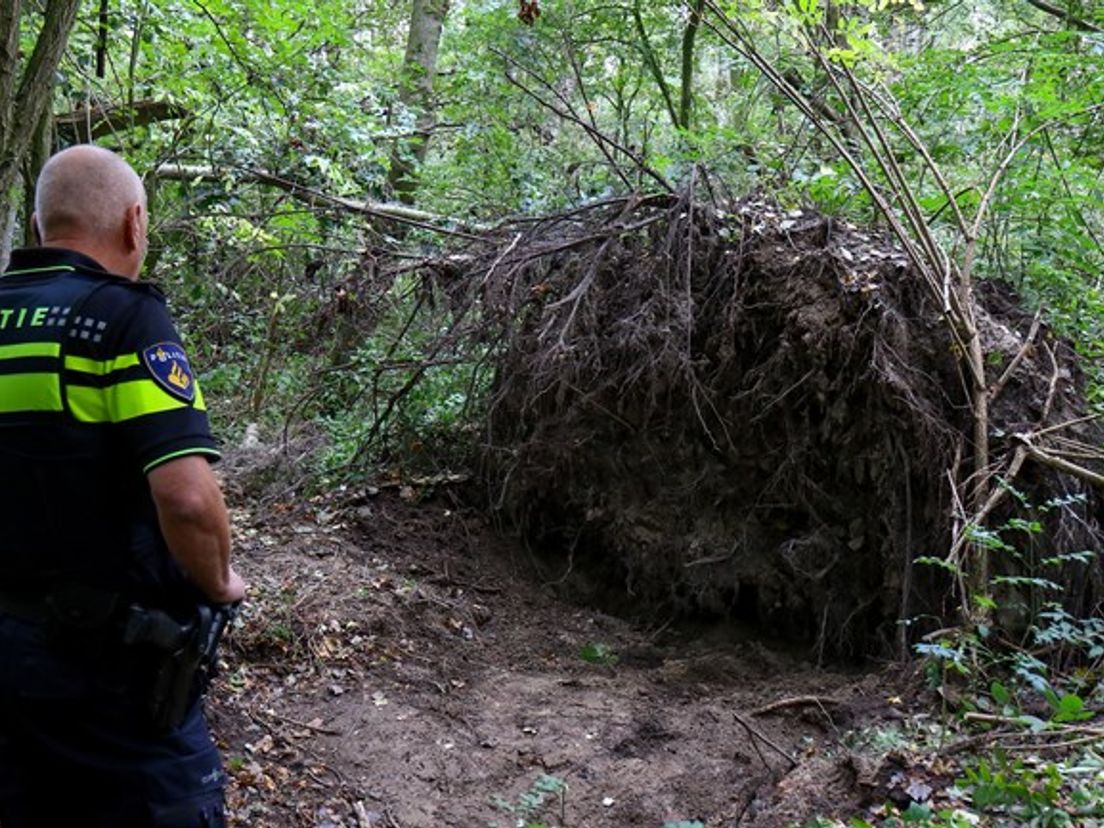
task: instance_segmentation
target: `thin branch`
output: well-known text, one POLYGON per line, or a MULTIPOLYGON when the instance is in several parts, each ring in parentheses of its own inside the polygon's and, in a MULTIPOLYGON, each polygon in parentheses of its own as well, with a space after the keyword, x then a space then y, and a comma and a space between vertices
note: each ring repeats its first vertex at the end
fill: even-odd
POLYGON ((1001 180, 1019 151, 1038 135, 1059 124, 1067 122, 1079 116, 1093 113, 1104 109, 1104 103, 1099 103, 1051 119, 1033 129, 1014 144, 998 166, 991 179, 988 187, 979 205, 972 230, 973 234, 977 237, 989 205, 1001 180))
POLYGON ((593 127, 574 112, 567 100, 544 79, 532 70, 498 50, 492 50, 509 64, 528 75, 554 94, 566 108, 564 109, 545 99, 521 82, 510 72, 505 73, 507 81, 561 118, 582 128, 593 141, 603 148, 612 148, 629 158, 636 166, 669 193, 674 193, 674 187, 660 174, 649 166, 644 159, 628 148, 593 127))
POLYGON ((994 402, 1028 353, 1041 325, 1042 307, 1037 310, 1028 334, 1023 344, 1013 359, 1000 377, 988 392, 990 402, 994 402))
POLYGON ((1104 33, 1104 28, 1076 16, 1067 10, 1060 8, 1045 0, 1026 0, 1029 4, 1042 11, 1061 20, 1079 30, 1094 33, 1104 33))
POLYGON ((741 715, 733 712, 733 716, 736 722, 741 725, 748 734, 753 744, 760 741, 782 757, 789 763, 791 768, 796 768, 799 764, 793 756, 755 728, 750 725, 741 715))
MULTIPOLYGON (((593 107, 587 95, 585 82, 582 71, 577 59, 577 53, 568 35, 567 42, 568 57, 574 74, 577 89, 583 100, 583 106, 590 128, 591 134, 601 134, 595 116, 593 107)), ((597 142, 598 147, 615 173, 629 191, 632 187, 631 181, 625 173, 621 170, 620 166, 610 153, 607 147, 601 142, 597 142)))
POLYGON ((751 715, 756 717, 766 715, 794 707, 816 706, 823 709, 825 705, 832 706, 840 706, 846 703, 835 698, 811 695, 785 698, 765 705, 751 711, 751 715))

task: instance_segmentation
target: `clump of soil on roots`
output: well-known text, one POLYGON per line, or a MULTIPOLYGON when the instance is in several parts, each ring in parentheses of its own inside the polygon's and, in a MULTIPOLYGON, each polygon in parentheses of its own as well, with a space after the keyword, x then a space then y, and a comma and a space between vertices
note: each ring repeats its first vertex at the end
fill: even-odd
MULTIPOLYGON (((915 275, 903 252, 885 238, 806 210, 785 210, 758 200, 704 204, 688 193, 681 197, 617 201, 523 228, 477 264, 446 275, 452 294, 475 288, 482 314, 494 327, 501 356, 496 368, 485 453, 493 507, 537 548, 554 555, 567 582, 617 610, 647 609, 742 619, 829 654, 869 654, 899 647, 898 619, 927 613, 947 617, 957 599, 945 575, 911 565, 915 556, 945 553, 963 510, 954 493, 969 473, 971 416, 964 373, 939 302, 915 275)), ((990 282, 979 291, 978 319, 995 379, 1011 367, 992 408, 995 461, 1011 456, 1017 433, 1072 421, 1085 413, 1075 355, 1021 309, 1010 289, 990 282)), ((1100 548, 1101 500, 1086 482, 1041 465, 1026 463, 1015 482, 1024 499, 1011 498, 989 520, 996 526, 1016 508, 1064 499, 1044 515, 1047 542, 1068 551, 1100 548)), ((1102 595, 1099 563, 1066 578, 1071 609, 1084 610, 1102 595)), ((1089 421, 1066 429, 1064 436, 1100 445, 1099 432, 1089 421)))

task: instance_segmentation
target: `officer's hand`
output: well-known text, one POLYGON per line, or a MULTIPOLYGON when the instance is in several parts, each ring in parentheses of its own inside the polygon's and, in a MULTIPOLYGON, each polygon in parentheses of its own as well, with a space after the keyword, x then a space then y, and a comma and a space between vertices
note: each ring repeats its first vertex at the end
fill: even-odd
POLYGON ((239 574, 231 567, 225 588, 217 595, 209 595, 213 602, 219 604, 231 604, 239 602, 244 599, 246 588, 246 584, 239 574))

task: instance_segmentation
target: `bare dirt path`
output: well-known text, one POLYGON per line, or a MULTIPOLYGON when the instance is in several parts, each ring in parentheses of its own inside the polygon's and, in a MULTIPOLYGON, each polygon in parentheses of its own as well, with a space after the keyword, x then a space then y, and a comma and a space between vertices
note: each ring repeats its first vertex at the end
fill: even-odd
POLYGON ((800 657, 770 649, 728 627, 690 633, 661 628, 664 618, 643 627, 565 602, 541 583, 527 554, 442 497, 418 502, 387 492, 380 494, 337 493, 300 507, 278 502, 234 511, 236 553, 253 595, 226 649, 226 666, 211 701, 213 724, 228 759, 232 824, 254 826, 510 827, 535 822, 567 828, 664 825, 697 821, 706 826, 779 825, 857 807, 864 790, 862 773, 844 744, 859 723, 894 717, 892 691, 882 677, 818 670, 800 657), (781 699, 789 702, 771 713, 760 709, 781 699))

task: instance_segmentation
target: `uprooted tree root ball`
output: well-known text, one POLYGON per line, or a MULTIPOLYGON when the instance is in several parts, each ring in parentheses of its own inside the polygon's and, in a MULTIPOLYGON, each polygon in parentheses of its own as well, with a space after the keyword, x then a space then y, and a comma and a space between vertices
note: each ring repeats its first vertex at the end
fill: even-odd
MULTIPOLYGON (((559 555, 564 572, 585 572, 595 594, 674 612, 738 617, 831 654, 889 652, 904 643, 899 620, 919 617, 934 625, 953 615, 959 596, 945 571, 912 563, 917 556, 943 555, 966 508, 955 495, 969 474, 971 418, 966 381, 941 312, 897 248, 883 238, 807 211, 787 211, 753 199, 721 207, 690 195, 617 201, 515 229, 492 253, 440 274, 458 307, 476 308, 493 327, 498 360, 489 411, 486 456, 494 506, 536 546, 559 555)), ((991 424, 996 458, 1012 456, 1018 434, 1065 423, 1084 415, 1076 357, 1020 309, 1009 289, 988 284, 977 317, 997 375, 1011 367, 994 399, 991 424)), ((998 527, 1017 510, 1043 522, 1046 532, 1006 538, 1025 559, 1101 547, 1101 499, 1084 480, 1028 459, 1010 484, 1017 490, 989 518, 998 527)), ((1104 595, 1099 561, 1045 573, 1061 583, 1069 609, 1084 612, 1104 595)), ((1061 430, 1062 440, 1100 441, 1094 425, 1086 421, 1061 430)), ((1024 571, 1011 552, 994 563, 996 571, 1024 571)), ((1004 596, 1010 608, 1024 595, 1004 596)))

